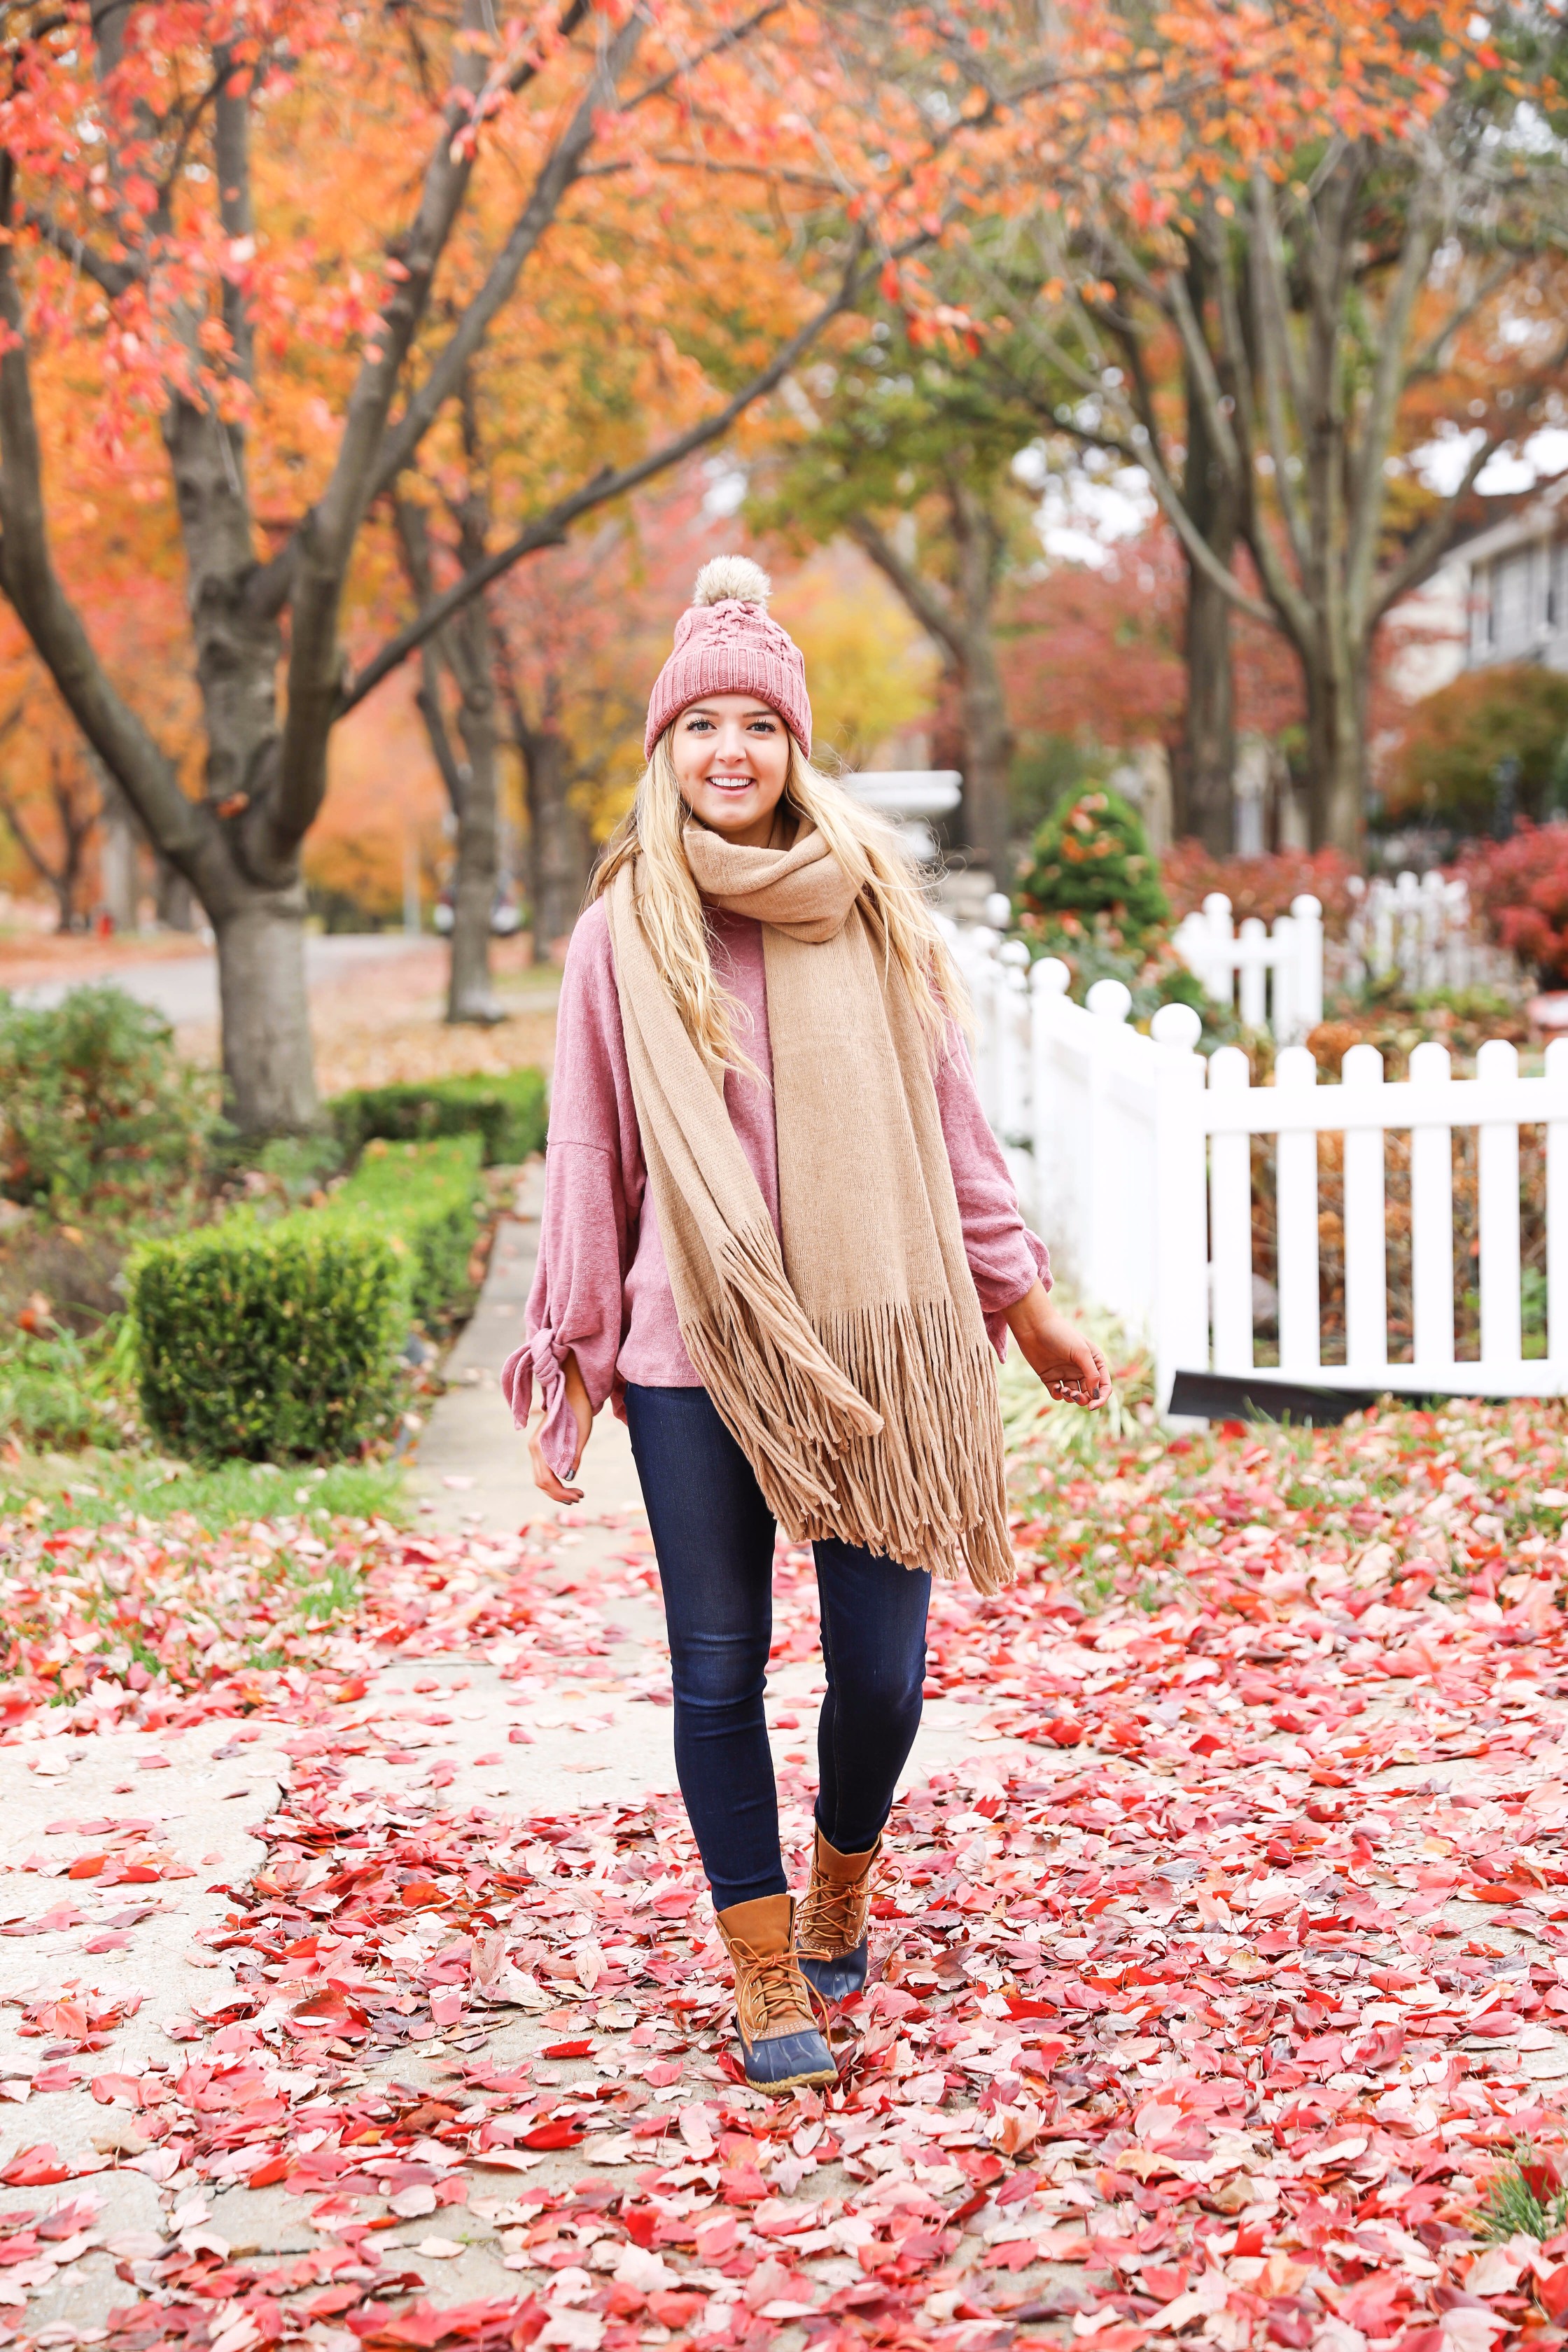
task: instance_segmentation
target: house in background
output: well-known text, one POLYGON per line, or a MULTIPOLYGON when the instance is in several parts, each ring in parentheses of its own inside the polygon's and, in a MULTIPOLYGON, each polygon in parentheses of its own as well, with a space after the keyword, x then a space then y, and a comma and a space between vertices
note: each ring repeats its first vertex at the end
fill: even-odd
POLYGON ((1389 619, 1400 640, 1390 665, 1393 683, 1403 696, 1415 700, 1435 692, 1464 670, 1525 661, 1568 672, 1568 478, 1565 473, 1544 486, 1483 501, 1485 509, 1506 509, 1470 530, 1422 588, 1402 602, 1389 619))

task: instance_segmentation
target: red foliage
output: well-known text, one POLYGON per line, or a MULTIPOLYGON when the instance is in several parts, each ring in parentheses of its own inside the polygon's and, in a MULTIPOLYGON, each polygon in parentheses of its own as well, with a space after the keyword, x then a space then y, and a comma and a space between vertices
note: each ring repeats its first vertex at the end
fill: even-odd
MULTIPOLYGON (((1020 590, 1004 610, 1001 658, 1011 719, 1021 731, 1075 736, 1120 746, 1157 739, 1173 743, 1181 735, 1186 683, 1182 650, 1187 583, 1187 568, 1173 533, 1161 524, 1116 551, 1102 568, 1064 563, 1020 590)), ((1232 635, 1237 727, 1274 738, 1302 720, 1299 665, 1282 636, 1238 616, 1232 635)))
POLYGON ((1542 984, 1568 985, 1568 825, 1553 824, 1540 827, 1522 820, 1517 832, 1506 841, 1470 843, 1460 858, 1458 871, 1468 886, 1471 900, 1493 937, 1534 969, 1542 984))
POLYGON ((1348 884, 1356 868, 1342 852, 1330 846, 1315 852, 1289 851, 1247 857, 1217 858, 1194 838, 1175 843, 1162 861, 1162 877, 1176 920, 1198 908, 1209 892, 1223 891, 1230 899, 1237 920, 1254 915, 1268 921, 1289 909, 1292 899, 1302 892, 1316 895, 1324 908, 1325 930, 1332 937, 1343 937, 1352 902, 1348 884))

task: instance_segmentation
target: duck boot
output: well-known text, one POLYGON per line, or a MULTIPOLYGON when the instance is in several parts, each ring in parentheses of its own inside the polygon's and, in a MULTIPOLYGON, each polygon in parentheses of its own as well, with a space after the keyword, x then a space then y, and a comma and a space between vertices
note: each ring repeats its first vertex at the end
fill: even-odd
POLYGON ((818 1826, 816 1831, 810 1886, 797 1922, 796 1945, 802 1973, 826 2001, 842 2001, 862 1990, 868 1977, 868 1922, 873 1869, 881 1850, 880 1837, 869 1851, 855 1854, 842 1854, 828 1843, 818 1826))
POLYGON ((737 2024, 746 2082, 767 2094, 782 2095, 802 2087, 831 2085, 837 2081, 837 2067, 813 2011, 811 1991, 802 1974, 793 1944, 794 1901, 786 1893, 735 1905, 717 1913, 717 1925, 733 1966, 737 2024))

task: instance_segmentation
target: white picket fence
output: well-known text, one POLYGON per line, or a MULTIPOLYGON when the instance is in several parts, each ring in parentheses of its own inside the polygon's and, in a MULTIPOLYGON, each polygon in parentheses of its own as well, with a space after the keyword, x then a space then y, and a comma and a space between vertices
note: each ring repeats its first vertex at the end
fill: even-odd
POLYGON ((1279 1044, 1296 1044, 1322 1019, 1324 957, 1322 908, 1317 897, 1304 893, 1293 899, 1289 913, 1277 918, 1270 930, 1258 917, 1246 918, 1237 931, 1230 898, 1217 891, 1205 897, 1201 909, 1186 916, 1173 934, 1173 944, 1212 1001, 1235 1010, 1246 1027, 1260 1031, 1267 1025, 1279 1044))
POLYGON ((1482 1045, 1474 1079, 1454 1079, 1446 1047, 1425 1044, 1413 1053, 1407 1080, 1385 1084, 1382 1056, 1369 1045, 1351 1049, 1339 1084, 1321 1084, 1311 1054, 1298 1046, 1279 1053, 1275 1085, 1253 1087, 1246 1055, 1226 1047, 1206 1061, 1194 1051, 1202 1025, 1190 1006, 1163 1006, 1145 1036, 1127 1025, 1131 999, 1120 982, 1097 982, 1085 1007, 1069 1001, 1068 966, 1053 959, 1029 965, 1026 948, 977 929, 951 936, 974 1002, 976 1075, 987 1118, 1005 1148, 1027 1210, 1072 1286, 1153 1347, 1163 1410, 1178 1371, 1266 1376, 1307 1386, 1498 1395, 1568 1393, 1568 1038, 1548 1046, 1543 1076, 1521 1076, 1515 1047, 1500 1039, 1482 1045), (1547 1255, 1545 1359, 1526 1359, 1521 1328, 1520 1128, 1545 1129, 1547 1255), (1478 1131, 1479 1348, 1475 1360, 1457 1360, 1452 1138, 1466 1128, 1478 1131), (1346 1360, 1324 1363, 1320 1305, 1319 1136, 1342 1135, 1346 1360), (1391 1356, 1384 1138, 1391 1129, 1410 1132, 1414 1343, 1407 1361, 1391 1356), (1276 1138, 1279 1362, 1260 1368, 1257 1358, 1251 1161, 1253 1136, 1276 1138))
POLYGON ((1213 892, 1175 928, 1172 941, 1211 1000, 1233 1010, 1249 1029, 1268 1029, 1279 1045, 1299 1044, 1322 1017, 1326 958, 1337 986, 1356 996, 1394 974, 1406 993, 1518 984, 1514 959, 1478 935, 1464 881, 1404 872, 1396 879, 1352 877, 1349 885, 1354 901, 1345 940, 1325 949, 1321 904, 1310 894, 1300 894, 1269 928, 1258 917, 1246 918, 1237 929, 1229 897, 1213 892))
POLYGON ((1482 939, 1476 930, 1465 881, 1429 871, 1420 877, 1405 870, 1395 878, 1352 877, 1349 885, 1353 902, 1339 980, 1351 993, 1360 993, 1371 983, 1397 973, 1403 990, 1409 994, 1484 986, 1508 987, 1518 981, 1517 968, 1510 955, 1482 939))

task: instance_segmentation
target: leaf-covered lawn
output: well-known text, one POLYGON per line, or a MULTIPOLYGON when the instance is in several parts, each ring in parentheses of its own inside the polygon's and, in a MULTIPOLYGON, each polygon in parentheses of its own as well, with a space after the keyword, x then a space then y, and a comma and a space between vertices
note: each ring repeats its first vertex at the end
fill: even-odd
MULTIPOLYGON (((515 1543, 467 1545, 346 1526, 321 1560, 342 1572, 336 1616, 300 1620, 300 1530, 60 1538, 2 1530, 16 1740, 89 1729, 112 1706, 153 1724, 196 1709, 288 1715, 295 1774, 258 1875, 236 1889, 218 1942, 240 1985, 211 2015, 175 2021, 166 2067, 96 2082, 169 2204, 163 2235, 116 2250, 125 2290, 110 2352, 176 2345, 233 2352, 300 2336, 330 2352, 466 2344, 626 2352, 638 2344, 1002 2347, 1020 2331, 1127 2352, 1147 2342, 1442 2352, 1560 2340, 1568 2276, 1557 2177, 1568 2052, 1563 1416, 1524 1406, 1397 1417, 1314 1436, 1237 1434, 1159 1445, 1142 1430, 1037 1455, 1017 1588, 988 1602, 945 1589, 933 1608, 930 1693, 972 1730, 973 1768, 935 1773, 899 1805, 875 1927, 873 1987, 841 2021, 841 2089, 772 2105, 735 2081, 724 1974, 680 1808, 669 1798, 532 1820, 442 1801, 439 1763, 415 1795, 376 1785, 407 1724, 378 1711, 367 1669, 387 1655, 472 1654, 537 1694, 607 1646, 596 1592, 515 1543), (209 2200, 236 2181, 284 2192, 310 2252, 268 2262, 232 2255, 209 2200), (482 2243, 506 2284, 480 2303, 445 2303, 377 2244, 388 2222, 428 2220, 421 2268, 482 2243), (446 2060, 435 2091, 406 2082, 408 2054, 439 2043, 446 2060)), ((89 2186, 65 2179, 42 2142, 4 2178, 40 2191, 0 2260, 22 2295, 93 2239, 89 2186)), ((795 1554, 780 1556, 777 1656, 812 1655, 813 1580, 795 1554)), ((34 2021, 85 2054, 49 2062, 91 2077, 93 2019, 79 1997, 34 2021)), ((789 1832, 802 1852, 811 1786, 804 1743, 782 1774, 789 1832)), ((635 1544, 616 1582, 651 1584, 635 1544)))

